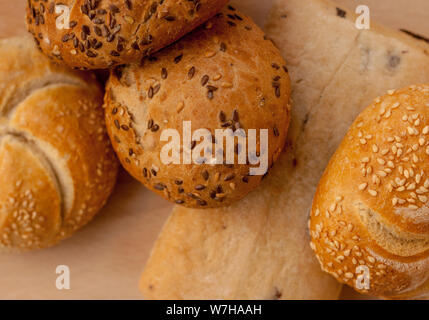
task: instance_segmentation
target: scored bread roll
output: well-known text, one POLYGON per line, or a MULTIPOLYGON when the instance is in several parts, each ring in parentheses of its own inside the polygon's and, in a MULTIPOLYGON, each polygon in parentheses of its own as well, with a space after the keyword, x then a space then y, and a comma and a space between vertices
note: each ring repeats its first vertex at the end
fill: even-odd
MULTIPOLYGON (((225 164, 213 164, 213 162, 195 163, 195 154, 191 165, 183 161, 187 146, 183 142, 180 151, 180 164, 169 164, 162 161, 161 152, 166 143, 160 141, 164 129, 175 129, 180 135, 180 141, 185 138, 184 121, 190 121, 192 133, 199 129, 208 129, 214 138, 217 129, 243 129, 247 135, 249 129, 268 130, 268 148, 258 144, 257 151, 267 155, 268 169, 276 161, 284 145, 290 118, 290 81, 285 62, 271 41, 265 39, 262 31, 248 18, 230 6, 205 24, 173 45, 146 60, 142 64, 115 68, 107 85, 105 100, 107 128, 114 147, 125 169, 146 186, 171 201, 189 207, 204 208, 226 206, 242 198, 259 185, 265 172, 260 175, 250 175, 249 170, 253 165, 248 162, 240 163, 237 155, 251 148, 239 148, 236 140, 233 152, 234 164, 225 164)), ((194 140, 188 149, 197 150, 201 142, 194 140)), ((213 152, 216 144, 209 141, 213 152)))
POLYGON ((177 40, 217 13, 229 1, 225 0, 94 0, 65 0, 60 2, 51 0, 42 1, 34 0, 29 0, 27 7, 27 25, 43 52, 55 60, 64 62, 70 66, 81 69, 102 69, 125 63, 138 62, 143 57, 159 50, 177 40))
POLYGON ((103 120, 102 93, 94 77, 52 65, 47 58, 39 52, 30 37, 0 40, 0 222, 0 251, 30 250, 48 247, 69 236, 89 221, 105 203, 113 188, 116 178, 118 165, 109 141, 103 120))
POLYGON ((396 298, 429 297, 428 283, 429 273, 429 85, 418 85, 395 91, 391 91, 386 95, 377 99, 359 115, 331 160, 319 184, 312 207, 310 230, 312 238, 311 244, 324 270, 335 276, 339 281, 347 284, 362 292, 385 297, 396 298), (362 287, 364 268, 369 281, 367 286, 362 287))

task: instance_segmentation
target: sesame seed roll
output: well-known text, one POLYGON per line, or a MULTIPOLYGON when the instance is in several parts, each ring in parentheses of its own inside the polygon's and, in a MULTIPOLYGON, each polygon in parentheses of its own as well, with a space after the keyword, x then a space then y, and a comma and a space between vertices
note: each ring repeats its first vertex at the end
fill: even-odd
POLYGON ((396 91, 389 91, 387 95, 377 99, 359 115, 331 160, 320 182, 314 199, 310 222, 311 246, 315 252, 323 269, 331 274, 341 282, 349 285, 361 292, 388 298, 427 298, 429 293, 429 209, 428 205, 429 189, 429 85, 415 85, 396 91))
POLYGON ((72 67, 83 69, 103 69, 126 63, 137 62, 143 57, 162 49, 180 38, 220 11, 228 0, 76 0, 65 0, 60 2, 51 0, 29 0, 27 8, 27 25, 43 52, 56 61, 63 62, 72 67))
POLYGON ((92 219, 106 202, 115 184, 118 164, 106 133, 102 105, 102 92, 93 76, 70 70, 53 64, 38 50, 30 37, 0 40, 0 234, 0 251, 23 251, 48 247, 71 235, 92 219))
MULTIPOLYGON (((226 206, 242 198, 259 185, 264 175, 249 175, 250 163, 240 164, 237 159, 241 149, 235 145, 235 164, 214 164, 206 162, 202 164, 166 164, 161 161, 160 154, 164 143, 159 142, 164 129, 176 129, 182 137, 184 121, 191 121, 192 130, 207 129, 214 138, 216 129, 243 129, 247 134, 249 129, 268 130, 268 146, 267 150, 268 168, 275 162, 283 149, 290 120, 290 79, 284 60, 275 46, 251 20, 229 5, 209 21, 173 45, 138 64, 116 68, 112 73, 106 89, 105 103, 108 132, 120 160, 127 171, 149 188, 172 202, 189 207, 205 208, 226 206)), ((200 142, 192 141, 191 148, 198 148, 200 142)), ((216 149, 213 141, 212 150, 216 149)), ((184 153, 182 148, 181 159, 184 153)))

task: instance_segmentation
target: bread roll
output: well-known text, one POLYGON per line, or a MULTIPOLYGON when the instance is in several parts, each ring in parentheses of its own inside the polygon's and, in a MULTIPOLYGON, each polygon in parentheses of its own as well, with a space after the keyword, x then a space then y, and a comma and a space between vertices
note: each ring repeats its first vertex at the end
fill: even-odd
POLYGON ((356 30, 354 17, 347 10, 345 17, 337 15, 337 5, 328 1, 277 0, 267 26, 267 36, 273 39, 286 59, 292 81, 292 97, 294 104, 287 145, 288 149, 280 158, 270 174, 258 189, 230 207, 210 210, 193 210, 176 207, 160 236, 147 263, 139 285, 145 297, 155 299, 250 299, 265 298, 288 299, 338 299, 340 285, 332 277, 322 273, 311 249, 307 224, 313 197, 322 173, 354 119, 372 99, 390 89, 416 83, 429 82, 429 45, 399 32, 383 29, 371 22, 371 31, 356 30), (399 57, 399 64, 388 64, 392 56, 399 57))
MULTIPOLYGON (((265 171, 258 175, 249 175, 249 169, 254 166, 249 163, 245 144, 233 149, 234 164, 220 164, 211 163, 206 157, 199 163, 193 154, 193 163, 185 164, 186 145, 181 143, 179 163, 169 164, 162 160, 161 153, 166 143, 160 141, 164 130, 175 129, 180 135, 180 142, 186 138, 184 121, 191 121, 192 133, 199 129, 208 129, 214 138, 216 129, 243 129, 248 136, 249 129, 268 130, 268 151, 261 145, 256 146, 259 153, 267 155, 268 169, 276 161, 284 145, 290 118, 290 81, 285 62, 270 40, 265 40, 263 32, 248 18, 232 7, 228 7, 204 25, 185 37, 175 44, 146 60, 142 64, 116 68, 112 73, 107 87, 105 99, 107 126, 114 148, 127 171, 149 188, 169 200, 188 207, 208 208, 226 206, 242 198, 261 183, 265 171), (242 165, 238 158, 239 151, 244 153, 245 160, 242 165)), ((189 149, 197 150, 202 142, 189 138, 189 149)), ((210 139, 210 146, 214 152, 215 144, 210 139)))
POLYGON ((80 0, 76 1, 68 0, 57 2, 50 0, 43 1, 35 0, 29 0, 27 8, 27 22, 28 30, 32 33, 43 52, 55 60, 64 62, 70 66, 81 69, 100 69, 131 62, 138 62, 143 57, 159 50, 174 42, 220 11, 228 0, 80 0))
POLYGON ((334 275, 339 281, 354 287, 359 291, 379 296, 398 298, 402 296, 409 297, 416 294, 429 296, 429 291, 423 292, 418 288, 427 284, 429 276, 429 174, 429 85, 419 85, 396 91, 390 91, 388 95, 379 98, 359 115, 331 160, 318 186, 312 209, 310 230, 312 238, 312 245, 324 270, 334 275), (368 268, 369 287, 359 288, 359 282, 362 266, 368 268))
POLYGON ((89 221, 105 203, 114 186, 118 166, 106 132, 103 120, 102 93, 93 76, 70 71, 52 64, 37 49, 30 37, 8 39, 0 41, 0 216, 0 251, 30 250, 48 247, 69 236, 89 221))

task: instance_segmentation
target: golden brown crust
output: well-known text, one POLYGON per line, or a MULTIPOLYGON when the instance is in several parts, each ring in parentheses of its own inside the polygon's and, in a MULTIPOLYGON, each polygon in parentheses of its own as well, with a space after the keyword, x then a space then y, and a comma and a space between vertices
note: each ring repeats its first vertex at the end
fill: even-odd
POLYGON ((214 137, 216 129, 257 129, 268 129, 268 153, 269 167, 275 162, 284 145, 290 118, 290 80, 284 60, 271 42, 264 39, 264 34, 251 20, 234 9, 229 7, 202 26, 173 45, 143 62, 144 66, 133 65, 113 71, 107 86, 105 101, 107 126, 114 147, 124 167, 136 178, 152 190, 172 201, 190 207, 210 208, 228 205, 242 198, 260 183, 262 176, 249 176, 249 164, 237 164, 237 155, 235 165, 184 164, 176 165, 163 164, 159 157, 164 143, 159 142, 163 129, 177 129, 182 138, 183 121, 192 121, 192 131, 202 128, 209 129, 214 137))
POLYGON ((58 186, 51 172, 47 171, 46 164, 43 158, 23 141, 17 137, 11 135, 3 138, 0 145, 0 178, 2 189, 0 196, 0 233, 2 237, 0 246, 20 248, 41 246, 45 245, 45 239, 52 239, 59 231, 61 227, 61 197, 58 186))
POLYGON ((0 91, 0 157, 1 186, 0 209, 2 219, 0 223, 0 245, 3 251, 39 249, 50 246, 69 236, 89 221, 105 203, 113 188, 116 178, 118 164, 110 144, 103 120, 102 93, 93 76, 67 70, 51 64, 48 59, 38 51, 30 38, 15 38, 0 41, 0 81, 2 85, 0 91))
POLYGON ((418 85, 395 91, 390 91, 386 96, 379 98, 359 115, 331 160, 319 184, 314 200, 311 216, 310 231, 312 238, 312 246, 324 270, 334 275, 339 281, 347 284, 362 292, 385 297, 398 298, 404 297, 411 298, 416 295, 423 297, 429 293, 418 289, 425 286, 429 277, 429 210, 428 203, 429 181, 429 85, 418 85), (369 288, 357 288, 358 275, 363 271, 356 271, 358 266, 368 267, 370 284, 369 288))
POLYGON ((27 24, 28 28, 45 54, 58 61, 63 61, 70 66, 75 68, 98 69, 106 68, 125 63, 138 62, 142 57, 155 52, 174 42, 216 14, 229 1, 225 0, 120 0, 66 0, 62 2, 30 0, 27 7, 27 24))

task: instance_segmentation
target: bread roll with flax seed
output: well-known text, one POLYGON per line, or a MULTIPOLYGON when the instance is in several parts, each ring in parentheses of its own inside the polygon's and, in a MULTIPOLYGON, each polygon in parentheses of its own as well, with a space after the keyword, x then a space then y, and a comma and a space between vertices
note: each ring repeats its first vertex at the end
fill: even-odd
POLYGON ((386 95, 377 99, 359 115, 331 160, 319 184, 312 207, 310 230, 312 238, 311 244, 324 270, 332 274, 341 282, 349 285, 362 292, 389 298, 429 298, 429 209, 428 205, 429 187, 429 85, 418 85, 395 91, 391 91, 386 95), (362 270, 357 270, 358 266, 369 268, 369 288, 357 288, 362 270))
POLYGON ((65 0, 60 2, 51 0, 42 1, 30 0, 27 7, 27 25, 43 52, 55 60, 64 62, 70 66, 81 69, 102 69, 125 63, 138 62, 143 57, 167 46, 180 38, 217 13, 226 4, 227 0, 92 0, 65 0))
POLYGON ((113 188, 116 178, 118 164, 110 144, 103 119, 102 92, 94 77, 86 74, 74 72, 52 64, 49 59, 39 52, 30 37, 0 40, 0 218, 0 251, 18 251, 44 248, 50 246, 71 235, 90 220, 105 203, 113 188))
MULTIPOLYGON (((262 175, 249 176, 250 163, 239 164, 235 154, 235 165, 194 164, 166 164, 161 161, 160 154, 165 143, 159 140, 164 129, 176 129, 182 137, 183 121, 191 121, 193 131, 202 128, 208 129, 214 137, 216 129, 245 129, 268 130, 268 168, 276 161, 284 145, 290 118, 290 81, 285 62, 271 41, 265 39, 262 31, 248 18, 229 6, 205 24, 175 44, 137 65, 115 68, 107 85, 105 100, 107 126, 114 148, 127 171, 149 188, 173 202, 189 207, 204 208, 226 206, 242 198, 261 183, 262 175)), ((191 148, 197 148, 199 144, 195 141, 191 148)))

